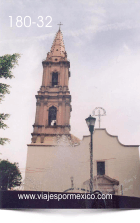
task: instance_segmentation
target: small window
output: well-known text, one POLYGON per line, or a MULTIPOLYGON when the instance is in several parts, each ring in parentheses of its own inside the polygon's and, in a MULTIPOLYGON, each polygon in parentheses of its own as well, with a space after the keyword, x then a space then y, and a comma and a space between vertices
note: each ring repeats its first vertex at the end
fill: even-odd
POLYGON ((58 51, 58 49, 55 50, 58 51))
POLYGON ((105 162, 101 161, 103 162, 97 162, 97 175, 105 175, 105 162))
POLYGON ((54 60, 57 61, 57 59, 54 60))

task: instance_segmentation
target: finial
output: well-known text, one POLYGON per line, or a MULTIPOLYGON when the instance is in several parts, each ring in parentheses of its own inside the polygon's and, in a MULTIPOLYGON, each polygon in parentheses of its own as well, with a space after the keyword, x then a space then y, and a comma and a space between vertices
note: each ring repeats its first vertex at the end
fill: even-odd
POLYGON ((61 23, 57 25, 59 25, 59 31, 61 27, 61 25, 64 25, 60 22, 61 23))
POLYGON ((96 107, 93 111, 93 116, 98 116, 99 118, 98 122, 99 120, 99 127, 100 129, 101 116, 105 116, 106 114, 106 112, 104 108, 100 107, 96 107), (99 114, 96 114, 96 110, 98 113, 99 114), (101 113, 102 110, 102 115, 101 113))

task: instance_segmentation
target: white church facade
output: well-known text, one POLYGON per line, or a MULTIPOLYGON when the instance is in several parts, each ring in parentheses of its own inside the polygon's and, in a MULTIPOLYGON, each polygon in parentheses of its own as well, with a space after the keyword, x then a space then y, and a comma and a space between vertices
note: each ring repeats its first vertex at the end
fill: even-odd
MULTIPOLYGON (((61 30, 59 29, 56 35, 50 51, 47 55, 46 60, 42 62, 43 66, 43 76, 41 88, 36 96, 37 101, 36 106, 36 113, 34 127, 32 135, 32 142, 28 146, 25 179, 25 185, 24 190, 29 191, 44 191, 67 192, 89 192, 90 164, 90 136, 84 136, 81 141, 70 133, 70 114, 72 110, 71 107, 71 97, 68 85, 70 76, 70 64, 66 53, 61 30)), ((120 143, 118 137, 109 134, 106 129, 99 129, 95 129, 93 136, 93 174, 94 178, 93 187, 94 190, 99 190, 103 193, 110 193, 120 195, 133 196, 140 197, 140 170, 139 149, 139 145, 124 145, 120 143)))

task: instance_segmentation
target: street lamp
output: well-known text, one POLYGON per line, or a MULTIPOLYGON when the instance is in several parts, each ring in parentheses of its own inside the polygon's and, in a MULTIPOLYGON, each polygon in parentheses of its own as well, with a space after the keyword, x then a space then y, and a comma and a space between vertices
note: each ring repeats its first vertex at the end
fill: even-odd
POLYGON ((90 154, 90 193, 94 192, 93 191, 93 138, 92 140, 93 136, 94 127, 96 119, 97 118, 95 118, 90 115, 89 117, 85 119, 91 135, 91 139, 90 154))

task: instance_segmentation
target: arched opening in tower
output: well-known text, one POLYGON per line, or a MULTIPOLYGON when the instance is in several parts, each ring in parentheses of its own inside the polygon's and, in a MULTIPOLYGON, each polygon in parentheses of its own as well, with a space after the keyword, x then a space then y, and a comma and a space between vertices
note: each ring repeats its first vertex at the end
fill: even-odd
POLYGON ((49 108, 49 126, 55 126, 56 125, 56 121, 57 111, 56 107, 53 106, 49 108))
POLYGON ((56 72, 52 73, 52 87, 56 86, 57 84, 58 86, 58 74, 59 73, 56 72))

